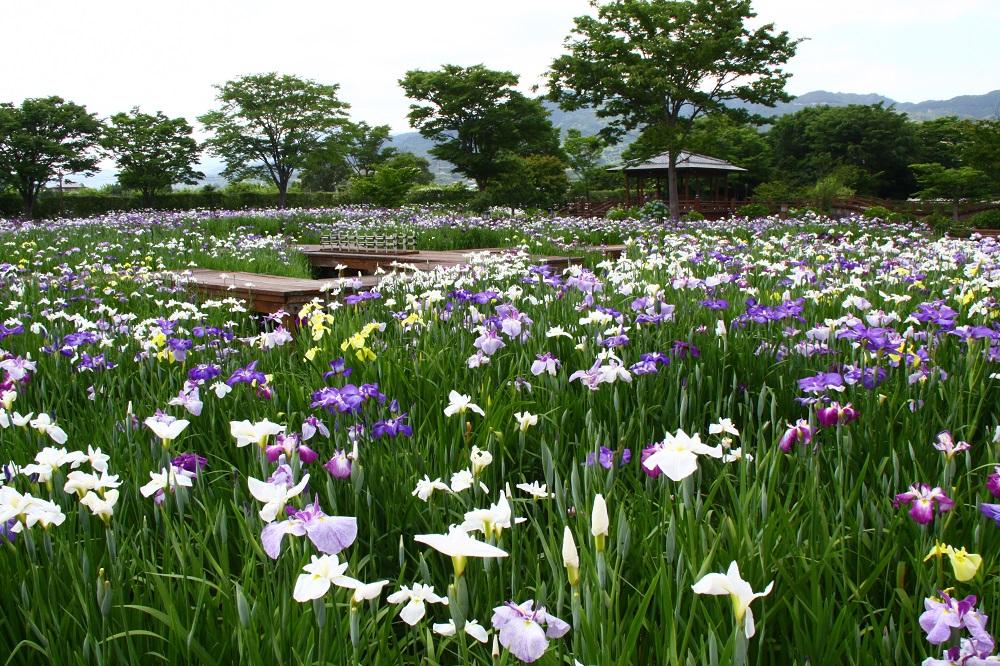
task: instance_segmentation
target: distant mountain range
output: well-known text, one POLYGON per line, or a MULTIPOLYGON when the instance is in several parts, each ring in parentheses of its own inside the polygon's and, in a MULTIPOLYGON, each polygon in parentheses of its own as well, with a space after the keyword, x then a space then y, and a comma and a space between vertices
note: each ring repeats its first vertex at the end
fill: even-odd
MULTIPOLYGON (((749 111, 767 117, 781 116, 812 106, 845 106, 853 104, 866 105, 880 103, 905 113, 915 120, 925 120, 952 115, 962 118, 981 119, 1000 117, 1000 89, 981 95, 964 95, 945 100, 930 100, 916 103, 898 102, 881 95, 811 91, 773 108, 754 105, 741 105, 749 111)), ((416 132, 405 132, 391 136, 391 145, 401 152, 412 152, 431 161, 431 169, 438 181, 444 183, 453 182, 461 178, 451 172, 451 165, 431 157, 429 151, 433 144, 416 132)), ((605 121, 597 117, 592 109, 565 112, 553 103, 544 102, 550 112, 553 124, 563 132, 569 129, 577 129, 585 135, 595 134, 604 127, 605 121)), ((198 167, 206 176, 203 182, 221 186, 225 182, 221 177, 222 163, 208 156, 198 167)), ((97 186, 114 181, 114 170, 106 170, 88 179, 81 179, 86 185, 97 186)), ((603 158, 610 163, 618 160, 622 149, 629 143, 626 141, 607 150, 603 158)))

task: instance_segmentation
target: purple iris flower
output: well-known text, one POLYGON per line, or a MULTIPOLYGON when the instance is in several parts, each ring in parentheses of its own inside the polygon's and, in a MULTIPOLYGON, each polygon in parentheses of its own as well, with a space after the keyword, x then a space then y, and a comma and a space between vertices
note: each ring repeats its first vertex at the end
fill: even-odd
POLYGON ((994 466, 994 472, 988 476, 986 485, 989 492, 996 498, 1000 498, 1000 466, 994 466))
POLYGON ((729 305, 728 301, 724 299, 707 299, 699 301, 699 304, 708 309, 718 311, 727 309, 729 305))
POLYGON ((341 479, 349 478, 351 474, 352 463, 350 457, 342 450, 337 450, 334 454, 323 466, 334 478, 341 479))
POLYGON ((826 427, 830 427, 847 424, 855 420, 859 417, 859 413, 850 403, 842 406, 837 402, 833 402, 829 406, 821 408, 817 410, 817 419, 821 426, 826 427))
POLYGON ((171 465, 183 471, 189 476, 193 478, 207 465, 207 458, 203 457, 196 453, 182 453, 175 457, 171 461, 171 465))
POLYGON ((317 432, 328 438, 330 437, 330 431, 321 420, 314 416, 310 415, 304 421, 301 430, 301 437, 302 441, 309 441, 317 432))
POLYGON ((167 346, 173 353, 175 359, 179 362, 184 362, 188 351, 193 347, 193 341, 189 339, 171 338, 167 342, 167 346))
POLYGON ((980 506, 980 511, 987 517, 993 520, 1000 527, 1000 504, 981 503, 980 506))
POLYGON ((515 656, 523 662, 530 663, 539 659, 545 652, 548 646, 548 639, 563 637, 570 629, 570 625, 564 621, 547 613, 543 607, 533 610, 533 599, 520 604, 509 602, 495 608, 492 623, 493 627, 498 630, 498 641, 515 656))
POLYGON ((354 384, 348 384, 341 388, 325 387, 313 393, 311 407, 316 408, 321 408, 330 413, 354 413, 359 410, 365 399, 354 384))
POLYGON ((378 439, 382 437, 395 438, 401 435, 407 437, 412 437, 412 427, 406 423, 407 414, 403 413, 395 417, 377 421, 372 425, 372 439, 378 439))
POLYGON ((605 339, 601 342, 601 346, 608 348, 613 348, 626 346, 629 344, 629 340, 628 336, 624 334, 612 336, 605 339))
POLYGON ((807 444, 811 442, 815 433, 815 429, 805 420, 799 419, 795 425, 790 425, 782 436, 779 441, 779 449, 785 453, 789 453, 795 444, 807 444))
POLYGON ((215 365, 209 364, 200 364, 191 368, 188 372, 188 379, 193 382, 206 382, 218 377, 221 373, 221 369, 215 365))
POLYGON ((480 350, 484 355, 491 356, 507 345, 494 329, 489 329, 480 335, 473 343, 473 347, 480 350))
POLYGON ((276 462, 283 456, 290 457, 293 455, 297 455, 300 461, 305 464, 309 464, 318 460, 318 454, 311 448, 302 442, 300 435, 296 433, 291 433, 287 434, 279 434, 276 439, 275 444, 266 447, 265 452, 267 458, 269 462, 276 462))
POLYGON ((345 358, 341 357, 330 361, 329 365, 331 370, 323 374, 324 379, 328 379, 333 376, 342 375, 346 378, 352 374, 353 370, 347 367, 345 358))
POLYGON ((951 637, 952 630, 962 627, 961 614, 972 608, 975 601, 975 596, 961 601, 955 600, 945 593, 940 591, 941 601, 931 598, 925 599, 925 612, 921 614, 919 621, 921 627, 926 633, 928 642, 935 645, 940 644, 951 637))
POLYGON ((946 512, 954 507, 954 501, 948 497, 940 487, 931 488, 928 484, 914 483, 907 492, 897 494, 893 501, 893 506, 897 507, 903 504, 909 504, 911 508, 909 514, 913 520, 922 525, 930 523, 934 516, 935 508, 939 512, 946 512))
POLYGON ((254 384, 252 383, 262 384, 266 383, 266 377, 263 372, 256 371, 257 361, 253 361, 244 368, 240 368, 233 372, 231 376, 224 382, 231 387, 239 383, 243 383, 254 384))
POLYGON ((12 531, 13 527, 18 523, 17 519, 12 518, 4 522, 0 523, 0 543, 6 542, 9 543, 13 543, 17 537, 17 533, 12 531))
POLYGON ((357 534, 357 520, 353 517, 328 516, 320 509, 318 497, 313 503, 300 510, 296 510, 292 507, 285 507, 290 519, 279 522, 272 522, 265 526, 261 534, 261 539, 264 550, 273 559, 277 559, 280 553, 281 544, 285 535, 300 536, 307 536, 320 552, 327 554, 336 554, 348 547, 355 541, 357 534))
POLYGON ((804 378, 798 380, 798 385, 800 390, 806 393, 820 394, 829 390, 840 391, 844 390, 844 378, 840 373, 832 372, 824 372, 816 375, 804 378))
POLYGON ((675 340, 672 344, 672 354, 679 359, 683 359, 689 356, 696 358, 700 357, 700 349, 694 344, 678 340, 675 340))
POLYGON ((629 367, 629 370, 632 374, 640 376, 645 375, 654 374, 658 372, 658 366, 655 362, 647 361, 640 361, 633 364, 629 367))

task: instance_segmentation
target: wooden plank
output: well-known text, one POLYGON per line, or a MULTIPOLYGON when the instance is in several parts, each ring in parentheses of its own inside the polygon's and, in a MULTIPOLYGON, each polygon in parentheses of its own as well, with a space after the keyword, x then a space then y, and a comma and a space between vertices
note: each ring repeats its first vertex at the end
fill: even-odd
MULTIPOLYGON (((206 295, 219 298, 234 297, 247 300, 252 310, 259 313, 271 314, 282 309, 294 316, 300 307, 315 298, 325 299, 329 290, 336 287, 341 280, 316 280, 243 272, 223 272, 209 269, 193 268, 178 274, 180 281, 185 281, 190 288, 206 295)), ((372 276, 360 277, 360 289, 370 289, 378 284, 379 278, 372 276)), ((353 292, 358 290, 350 284, 355 282, 355 278, 347 278, 340 287, 342 292, 353 292)))

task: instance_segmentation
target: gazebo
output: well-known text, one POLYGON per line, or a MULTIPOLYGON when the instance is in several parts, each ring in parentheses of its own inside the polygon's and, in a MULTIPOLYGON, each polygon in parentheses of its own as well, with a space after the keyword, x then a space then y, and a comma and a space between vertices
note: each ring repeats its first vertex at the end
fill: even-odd
MULTIPOLYGON (((712 213, 726 213, 734 210, 744 198, 739 192, 731 191, 727 176, 748 171, 719 158, 681 151, 678 155, 676 167, 678 182, 678 194, 682 211, 691 210, 712 213)), ((607 170, 624 172, 625 184, 625 202, 627 206, 640 205, 652 200, 667 200, 669 153, 663 153, 644 161, 626 163, 607 170)))

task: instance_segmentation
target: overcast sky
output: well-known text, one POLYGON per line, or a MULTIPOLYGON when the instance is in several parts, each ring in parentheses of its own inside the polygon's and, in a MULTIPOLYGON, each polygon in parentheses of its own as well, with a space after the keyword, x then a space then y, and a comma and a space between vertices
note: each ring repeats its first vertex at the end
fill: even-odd
MULTIPOLYGON (((0 47, 0 102, 56 94, 85 105, 102 116, 134 107, 193 118, 213 106, 214 85, 245 73, 276 71, 338 84, 355 120, 391 125, 395 131, 407 131, 407 101, 396 82, 407 69, 480 63, 520 74, 525 88, 540 81, 549 63, 562 52, 562 43, 572 25, 572 17, 589 11, 587 0, 172 0, 163 3, 145 0, 0 0, 4 24, 0 47)), ((754 0, 760 18, 807 39, 789 65, 791 94, 818 89, 859 93, 875 92, 907 102, 989 92, 1000 87, 1000 50, 996 46, 1000 0, 754 0)))

